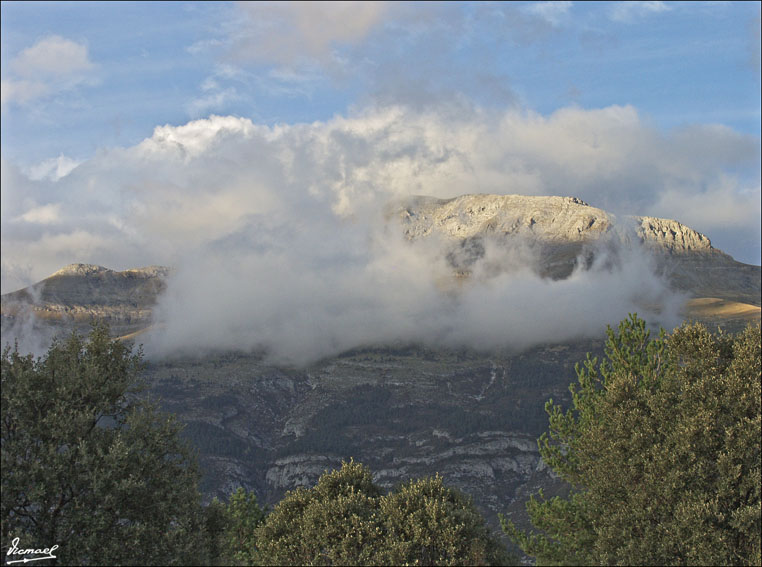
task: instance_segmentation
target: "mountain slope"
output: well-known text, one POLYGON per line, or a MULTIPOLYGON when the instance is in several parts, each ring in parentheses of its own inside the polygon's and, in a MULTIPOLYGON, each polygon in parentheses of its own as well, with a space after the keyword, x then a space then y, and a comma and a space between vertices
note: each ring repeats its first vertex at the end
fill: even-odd
POLYGON ((71 264, 32 286, 2 296, 2 314, 4 327, 11 325, 15 319, 32 313, 39 324, 45 324, 61 330, 73 329, 86 330, 94 320, 106 321, 116 335, 123 335, 143 329, 151 324, 152 310, 160 293, 165 289, 169 268, 157 266, 126 270, 121 272, 90 264, 71 264))
POLYGON ((658 272, 664 275, 675 289, 687 292, 693 297, 713 297, 760 306, 760 267, 741 263, 712 246, 708 237, 674 220, 649 217, 618 217, 573 197, 543 197, 512 195, 465 195, 451 199, 439 199, 428 197, 416 197, 397 204, 390 209, 390 215, 398 219, 407 238, 413 241, 429 238, 440 238, 449 243, 451 264, 460 276, 469 276, 471 267, 483 257, 488 243, 507 249, 520 247, 529 251, 524 260, 536 263, 537 272, 542 276, 560 279, 568 277, 582 260, 588 267, 602 247, 615 248, 631 248, 641 243, 654 259, 658 272))

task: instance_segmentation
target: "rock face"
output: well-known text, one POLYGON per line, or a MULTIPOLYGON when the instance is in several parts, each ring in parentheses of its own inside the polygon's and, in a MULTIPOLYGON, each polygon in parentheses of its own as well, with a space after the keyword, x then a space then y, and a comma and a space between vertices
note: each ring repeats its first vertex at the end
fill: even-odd
POLYGON ((523 261, 533 265, 540 276, 560 279, 568 277, 581 261, 588 268, 601 247, 630 247, 642 245, 655 260, 657 270, 667 277, 674 287, 696 297, 716 297, 760 306, 760 267, 740 263, 721 251, 713 248, 708 237, 674 220, 649 217, 618 217, 573 197, 547 197, 512 195, 465 195, 451 199, 438 199, 430 197, 415 197, 390 207, 388 215, 398 220, 406 237, 412 241, 438 237, 449 247, 448 258, 457 276, 467 277, 476 263, 484 256, 486 246, 491 245, 504 249, 519 248, 527 252, 523 261))
POLYGON ((638 223, 637 234, 645 243, 651 246, 673 254, 703 253, 718 256, 724 254, 713 248, 708 237, 674 220, 651 217, 633 217, 638 223))
POLYGON ((498 524, 497 514, 515 509, 520 519, 524 501, 516 502, 518 490, 531 491, 541 486, 551 493, 560 486, 540 460, 536 439, 548 424, 543 404, 549 396, 558 401, 569 399, 568 385, 574 378, 573 363, 583 359, 587 351, 599 352, 602 343, 588 341, 560 346, 542 346, 520 354, 508 352, 477 353, 466 350, 436 350, 412 346, 361 349, 299 369, 273 368, 255 356, 237 354, 215 355, 200 361, 179 360, 150 364, 146 373, 153 394, 162 397, 164 408, 179 415, 187 425, 186 435, 200 451, 206 498, 227 496, 238 485, 256 491, 261 503, 276 503, 288 489, 313 485, 322 473, 352 458, 369 466, 378 484, 389 489, 400 482, 440 473, 447 483, 468 493, 495 528, 498 524))
POLYGON ((437 232, 453 239, 462 239, 491 234, 506 236, 514 235, 529 236, 535 240, 561 243, 589 241, 610 230, 614 224, 614 218, 602 210, 590 206, 575 197, 537 197, 514 195, 466 195, 447 200, 418 196, 400 207, 399 213, 402 218, 405 236, 413 240, 437 232))
POLYGON ((676 253, 717 253, 706 236, 676 221, 651 217, 629 217, 620 220, 615 216, 574 197, 503 195, 488 195, 480 194, 463 196, 447 200, 428 197, 416 197, 398 206, 396 212, 400 217, 405 235, 412 240, 438 233, 452 239, 464 239, 494 235, 504 237, 519 236, 535 241, 560 244, 596 242, 605 235, 617 233, 620 238, 626 239, 628 228, 642 241, 655 249, 676 253))
POLYGON ((2 296, 2 313, 4 326, 31 312, 38 321, 59 329, 76 329, 81 332, 88 330, 92 321, 99 320, 108 322, 114 334, 123 335, 143 329, 151 324, 152 309, 164 288, 169 269, 158 265, 118 272, 101 266, 89 264, 73 264, 63 268, 35 285, 2 296))

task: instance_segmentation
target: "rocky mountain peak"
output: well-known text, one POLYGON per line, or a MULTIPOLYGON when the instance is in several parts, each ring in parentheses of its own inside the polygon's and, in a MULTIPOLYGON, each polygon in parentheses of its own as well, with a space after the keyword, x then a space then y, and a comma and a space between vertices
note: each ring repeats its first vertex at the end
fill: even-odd
POLYGON ((105 273, 114 271, 99 265, 79 263, 73 263, 53 273, 50 277, 61 276, 88 276, 105 273))
POLYGON ((428 197, 414 197, 398 205, 396 211, 406 237, 411 240, 438 234, 452 240, 460 240, 478 237, 500 237, 525 236, 536 242, 563 244, 581 244, 594 241, 609 233, 620 232, 625 242, 631 239, 624 233, 634 228, 633 235, 651 247, 670 253, 714 252, 708 237, 674 220, 649 217, 626 217, 622 218, 590 205, 576 197, 507 195, 472 194, 449 199, 439 199, 428 197))
POLYGON ((12 325, 15 318, 31 310, 40 324, 76 329, 81 332, 87 332, 92 321, 99 320, 108 322, 115 334, 128 334, 145 328, 151 324, 153 308, 159 295, 165 288, 170 269, 162 266, 150 266, 118 271, 94 264, 74 263, 59 270, 34 285, 2 296, 2 315, 4 324, 12 325))
POLYGON ((123 271, 116 271, 99 265, 80 263, 73 263, 51 274, 49 278, 64 276, 74 276, 87 277, 97 275, 103 276, 108 275, 117 277, 140 278, 164 278, 169 275, 170 269, 164 266, 154 265, 144 267, 127 269, 123 271))
MULTIPOLYGON (((415 196, 391 205, 386 211, 388 220, 396 219, 405 237, 411 241, 432 237, 440 240, 442 255, 452 269, 453 280, 445 283, 460 285, 473 274, 495 274, 502 270, 528 267, 544 278, 561 279, 569 277, 577 268, 588 269, 599 253, 606 254, 610 244, 628 246, 640 242, 652 253, 658 266, 658 275, 666 278, 673 287, 696 297, 710 297, 759 305, 760 267, 741 264, 712 246, 708 237, 674 220, 650 217, 617 217, 576 197, 470 194, 449 199, 415 196), (510 263, 490 262, 489 250, 511 250, 510 263), (608 246, 596 246, 597 241, 608 246)), ((75 263, 65 267, 33 286, 2 296, 2 314, 7 324, 26 308, 32 309, 40 320, 64 326, 74 323, 85 331, 93 319, 107 320, 115 332, 128 334, 149 326, 158 295, 166 288, 170 268, 156 265, 119 271, 93 264, 75 263)))
POLYGON ((651 217, 634 217, 640 222, 637 231, 638 235, 645 243, 657 243, 667 250, 674 252, 703 252, 708 253, 714 250, 708 237, 674 220, 651 217))

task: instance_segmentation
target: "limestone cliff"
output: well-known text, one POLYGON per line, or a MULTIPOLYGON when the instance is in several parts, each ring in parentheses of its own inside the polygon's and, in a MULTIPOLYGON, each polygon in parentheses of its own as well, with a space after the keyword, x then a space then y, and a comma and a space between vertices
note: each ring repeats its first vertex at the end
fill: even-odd
POLYGON ((628 228, 634 228, 638 239, 653 246, 677 253, 703 252, 708 253, 716 252, 708 237, 674 220, 649 217, 627 217, 620 219, 575 197, 504 195, 475 194, 449 199, 439 199, 428 197, 416 197, 397 205, 396 211, 402 222, 404 233, 411 240, 438 233, 453 239, 461 239, 487 235, 522 236, 541 241, 557 243, 592 242, 613 231, 618 232, 624 237, 628 228))
POLYGON ((557 197, 477 194, 448 199, 414 197, 395 204, 387 211, 387 215, 398 220, 405 236, 412 241, 440 237, 449 248, 448 257, 457 276, 468 276, 472 268, 484 255, 487 242, 506 249, 519 246, 531 250, 533 266, 541 276, 562 279, 568 277, 581 261, 588 268, 601 245, 630 248, 641 244, 653 257, 658 271, 668 279, 674 287, 694 297, 715 297, 760 306, 760 267, 739 263, 723 252, 713 247, 708 237, 674 220, 639 216, 619 217, 590 205, 575 197, 557 197))
POLYGON ((146 328, 151 323, 152 311, 159 294, 164 290, 169 269, 161 266, 155 266, 117 271, 96 265, 79 263, 66 266, 34 285, 2 296, 2 314, 4 324, 27 313, 32 313, 38 321, 59 328, 86 331, 93 320, 108 322, 113 332, 118 335, 126 334, 146 328))

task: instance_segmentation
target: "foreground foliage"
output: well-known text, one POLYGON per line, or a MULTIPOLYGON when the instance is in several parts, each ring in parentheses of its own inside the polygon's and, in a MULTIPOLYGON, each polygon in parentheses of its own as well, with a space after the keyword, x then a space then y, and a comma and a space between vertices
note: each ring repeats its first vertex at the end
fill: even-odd
POLYGON ((152 406, 137 396, 141 357, 119 341, 111 340, 106 327, 95 327, 87 340, 73 333, 66 341, 54 343, 43 357, 36 359, 6 347, 2 355, 2 514, 2 547, 7 550, 13 538, 19 537, 21 547, 36 548, 59 546, 56 553, 61 564, 193 564, 206 555, 197 536, 201 528, 198 476, 193 456, 178 437, 180 427, 173 418, 156 412, 152 406))
POLYGON ((526 534, 510 522, 503 522, 505 532, 528 554, 545 564, 649 564, 760 565, 761 476, 760 463, 761 397, 760 328, 751 326, 737 335, 711 334, 700 324, 682 326, 669 335, 651 339, 643 321, 634 316, 620 324, 618 333, 609 329, 605 360, 590 359, 577 368, 578 384, 571 386, 573 408, 565 411, 550 400, 546 406, 550 421, 549 432, 540 437, 540 451, 546 463, 573 487, 568 498, 535 496, 526 504, 532 523, 541 531, 526 534))
MULTIPOLYGON (((288 493, 244 540, 237 540, 238 548, 234 558, 243 564, 292 565, 487 565, 506 564, 507 558, 501 545, 493 538, 481 517, 469 500, 453 489, 446 487, 438 476, 407 483, 385 496, 373 482, 370 471, 360 463, 344 463, 341 469, 325 473, 312 489, 299 488, 288 493)), ((228 534, 238 532, 240 518, 228 525, 228 534)))

